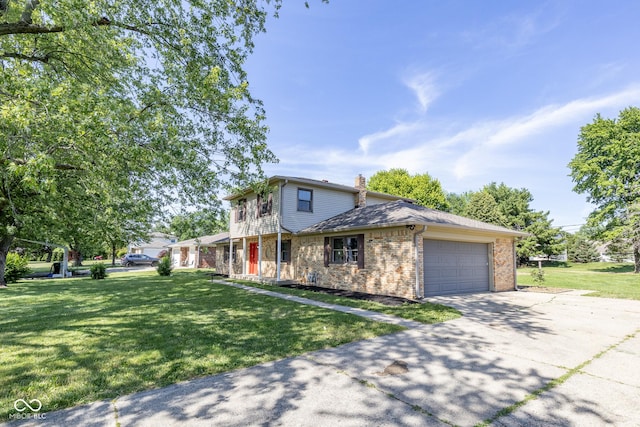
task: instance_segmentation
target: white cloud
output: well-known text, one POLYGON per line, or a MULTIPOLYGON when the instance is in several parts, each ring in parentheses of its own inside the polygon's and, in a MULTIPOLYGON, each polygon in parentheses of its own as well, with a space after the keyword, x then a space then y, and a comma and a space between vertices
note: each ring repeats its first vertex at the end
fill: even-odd
POLYGON ((552 2, 544 5, 537 10, 528 13, 508 15, 486 24, 479 28, 468 30, 462 34, 464 39, 479 48, 516 50, 532 44, 541 37, 550 32, 560 25, 562 11, 545 10, 550 8, 557 9, 557 5, 552 2))
POLYGON ((434 72, 426 72, 424 73, 416 74, 406 79, 405 84, 414 91, 414 93, 417 98, 420 105, 420 112, 425 113, 429 107, 440 94, 436 84, 436 77, 434 72))

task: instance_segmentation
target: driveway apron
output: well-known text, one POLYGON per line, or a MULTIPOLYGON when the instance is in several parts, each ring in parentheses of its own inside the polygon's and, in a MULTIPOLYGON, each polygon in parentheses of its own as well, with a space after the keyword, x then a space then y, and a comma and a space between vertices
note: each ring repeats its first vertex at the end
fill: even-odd
POLYGON ((640 302, 586 297, 572 292, 557 294, 508 292, 438 297, 429 300, 458 308, 463 314, 462 318, 436 325, 411 326, 406 331, 215 376, 177 384, 166 388, 128 395, 117 399, 48 414, 46 420, 28 421, 27 425, 130 426, 244 426, 248 425, 331 426, 412 425, 416 426, 449 425, 472 426, 483 422, 506 426, 549 425, 575 426, 594 425, 640 426, 640 302))

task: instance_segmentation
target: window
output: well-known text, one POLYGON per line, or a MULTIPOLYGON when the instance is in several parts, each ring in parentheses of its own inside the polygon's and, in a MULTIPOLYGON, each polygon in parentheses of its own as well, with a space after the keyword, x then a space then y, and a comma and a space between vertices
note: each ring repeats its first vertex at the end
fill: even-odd
POLYGON ((271 215, 272 211, 272 193, 269 193, 267 197, 260 195, 257 196, 257 218, 268 215, 271 215))
MULTIPOLYGON (((291 260, 291 240, 282 240, 281 243, 281 259, 280 257, 281 262, 285 263, 289 263, 291 260)), ((276 244, 277 246, 277 241, 276 244)))
POLYGON ((236 209, 236 222, 242 222, 246 220, 246 199, 241 199, 240 201, 239 199, 236 209))
MULTIPOLYGON (((227 263, 229 262, 230 248, 230 246, 226 245, 228 246, 224 246, 223 259, 224 262, 227 263)), ((233 248, 233 255, 232 262, 235 263, 237 259, 237 248, 235 245, 233 248)))
POLYGON ((299 188, 298 191, 298 199, 297 210, 305 212, 313 212, 313 191, 311 190, 299 188))
POLYGON ((325 237, 325 266, 327 267, 331 264, 348 264, 357 263, 358 268, 364 268, 364 234, 357 234, 359 235, 332 237, 325 237))

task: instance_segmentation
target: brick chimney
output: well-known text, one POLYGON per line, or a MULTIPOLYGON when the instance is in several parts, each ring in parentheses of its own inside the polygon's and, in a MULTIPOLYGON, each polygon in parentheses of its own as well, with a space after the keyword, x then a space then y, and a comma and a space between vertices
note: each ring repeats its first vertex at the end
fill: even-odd
POLYGON ((366 197, 367 193, 366 186, 366 178, 360 173, 355 180, 355 188, 360 191, 356 194, 355 207, 357 208, 361 208, 366 206, 366 197))

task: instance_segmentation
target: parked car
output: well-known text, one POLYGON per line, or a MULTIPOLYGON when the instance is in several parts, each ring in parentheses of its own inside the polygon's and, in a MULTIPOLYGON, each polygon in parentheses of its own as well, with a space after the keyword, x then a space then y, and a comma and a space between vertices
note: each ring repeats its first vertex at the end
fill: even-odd
POLYGON ((145 254, 127 254, 121 259, 121 264, 126 267, 138 265, 148 265, 155 266, 159 263, 159 258, 151 257, 145 254))

